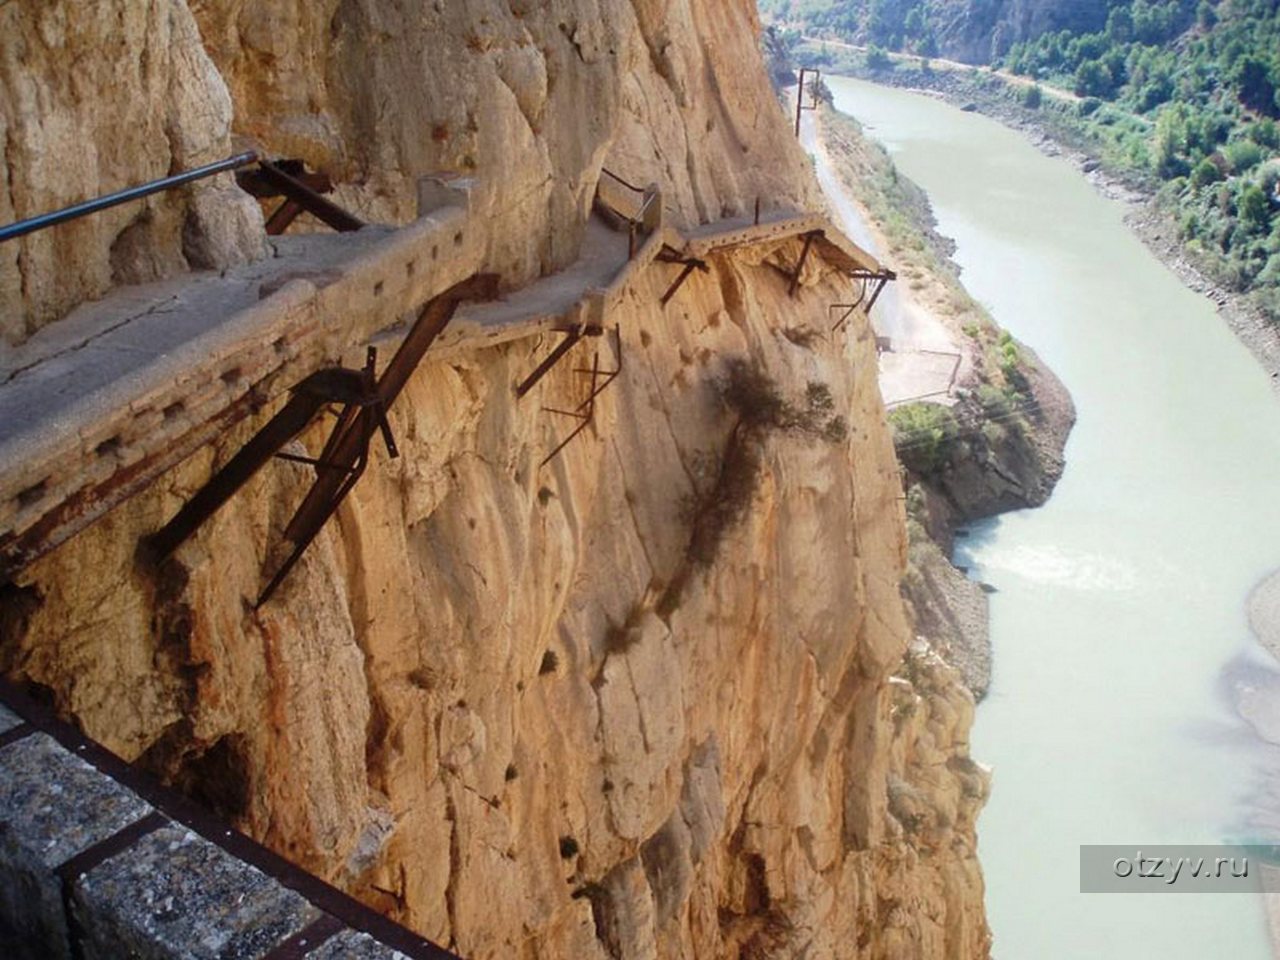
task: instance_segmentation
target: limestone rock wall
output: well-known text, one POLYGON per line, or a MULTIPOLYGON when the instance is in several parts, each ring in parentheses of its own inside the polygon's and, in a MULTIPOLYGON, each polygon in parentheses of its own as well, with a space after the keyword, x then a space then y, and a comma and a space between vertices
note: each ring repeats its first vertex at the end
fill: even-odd
POLYGON ((481 193, 472 200, 492 217, 491 267, 515 283, 575 260, 602 163, 636 185, 659 182, 676 223, 697 223, 751 210, 758 195, 770 207, 803 204, 815 197, 800 154, 772 113, 773 94, 757 54, 758 22, 754 3, 695 0, 449 0, 286 0, 268 5, 232 0, 192 0, 209 52, 226 78, 236 104, 236 130, 274 153, 302 157, 344 184, 337 197, 369 219, 398 222, 414 215, 415 180, 423 174, 454 173, 477 177, 481 193))
MULTIPOLYGON (((590 340, 522 402, 511 387, 552 345, 529 340, 424 363, 391 413, 403 456, 376 462, 275 599, 253 611, 265 566, 277 563, 281 529, 309 478, 304 466, 272 464, 159 572, 138 565, 136 539, 158 527, 258 425, 248 422, 28 570, 0 596, 0 671, 43 690, 94 739, 159 773, 273 848, 467 957, 981 957, 988 949, 972 824, 986 781, 966 753, 972 701, 955 674, 921 646, 903 665, 912 634, 898 589, 906 554, 896 466, 876 383, 874 341, 863 317, 834 339, 827 331, 827 304, 846 298, 847 282, 811 267, 796 299, 775 267, 795 263, 800 242, 716 256, 708 274, 695 274, 665 310, 658 303, 676 268, 655 266, 610 317, 624 341, 624 372, 598 405, 595 425, 552 464, 538 464, 573 422, 542 411, 580 400, 590 340), (775 387, 726 403, 721 386, 737 358, 775 387), (804 429, 760 427, 773 390, 812 421, 804 429)), ((572 258, 600 163, 635 181, 662 181, 675 218, 690 223, 749 208, 755 197, 805 204, 815 190, 770 91, 755 46, 753 4, 718 0, 397 4, 392 0, 260 5, 192 0, 191 9, 234 102, 236 130, 348 175, 340 198, 370 216, 409 216, 414 176, 441 167, 476 173, 494 225, 490 259, 510 286, 572 258)), ((325 432, 316 427, 302 438, 314 454, 325 432)))
MULTIPOLYGON (((225 84, 204 50, 196 24, 184 0, 141 0, 87 4, 64 0, 15 0, 0 7, 0 140, 4 145, 4 163, 0 175, 0 223, 9 223, 219 159, 231 154, 232 102, 225 84)), ((146 281, 190 268, 220 268, 261 254, 262 220, 255 204, 224 176, 174 192, 163 194, 0 245, 0 348, 20 342, 37 329, 60 318, 80 302, 100 296, 114 285, 146 281)))
MULTIPOLYGON (((474 0, 424 3, 411 0, 288 0, 264 5, 233 0, 115 0, 86 11, 70 0, 15 0, 0 11, 0 134, 7 144, 5 180, 0 185, 0 221, 9 222, 226 156, 241 147, 305 160, 340 182, 334 199, 373 222, 407 222, 416 212, 416 181, 422 174, 461 174, 479 178, 478 205, 492 216, 491 266, 515 284, 574 261, 601 166, 605 162, 633 183, 661 182, 675 220, 695 223, 749 210, 760 195, 766 208, 807 203, 814 195, 801 155, 771 112, 772 92, 759 64, 755 5, 694 0, 474 0)), ((111 287, 195 268, 215 268, 262 254, 257 208, 223 177, 0 246, 0 299, 4 339, 13 344, 111 287)))

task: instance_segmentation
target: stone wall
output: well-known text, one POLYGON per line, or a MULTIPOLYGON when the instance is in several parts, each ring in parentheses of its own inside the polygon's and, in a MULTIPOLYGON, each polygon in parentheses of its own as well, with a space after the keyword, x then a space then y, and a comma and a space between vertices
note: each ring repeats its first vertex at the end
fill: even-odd
POLYGON ((450 955, 402 929, 391 933, 409 952, 403 954, 324 910, 335 902, 347 920, 387 929, 385 920, 311 879, 305 883, 313 898, 289 887, 269 871, 293 874, 280 860, 229 829, 206 820, 206 837, 169 814, 184 801, 130 772, 130 779, 148 795, 148 800, 108 775, 124 767, 67 728, 52 724, 36 709, 27 711, 51 735, 0 704, 0 937, 9 960, 113 960, 126 956, 162 960, 199 957, 251 960, 287 947, 291 957, 446 960, 450 955), (233 837, 268 873, 229 851, 228 838, 233 837))

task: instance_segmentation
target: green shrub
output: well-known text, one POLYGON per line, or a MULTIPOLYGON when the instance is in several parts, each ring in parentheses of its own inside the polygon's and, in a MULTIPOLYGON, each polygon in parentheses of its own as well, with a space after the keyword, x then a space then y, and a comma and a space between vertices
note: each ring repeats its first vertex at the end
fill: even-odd
POLYGON ((1204 158, 1193 170, 1190 179, 1191 185, 1197 189, 1207 185, 1221 181, 1223 176, 1217 165, 1208 158, 1204 158))
POLYGON ((895 448, 902 463, 910 470, 918 474, 925 475, 937 472, 949 460, 959 433, 958 423, 949 408, 933 403, 915 402, 902 405, 890 412, 889 419, 894 431, 895 448))
POLYGON ((1024 88, 1021 97, 1021 101, 1023 106, 1029 109, 1037 109, 1041 106, 1042 100, 1042 90, 1038 84, 1034 84, 1024 88))
POLYGON ((873 43, 868 46, 865 53, 865 62, 868 69, 874 71, 891 70, 893 65, 892 60, 884 49, 873 43))
POLYGON ((1263 149, 1252 140, 1245 139, 1234 141, 1225 145, 1221 150, 1231 172, 1237 174, 1245 172, 1260 163, 1263 158, 1263 149))
POLYGON ((1238 214, 1242 222, 1257 231, 1263 231, 1268 228, 1270 219, 1270 206, 1266 194, 1255 184, 1250 184, 1241 192, 1237 205, 1238 214))

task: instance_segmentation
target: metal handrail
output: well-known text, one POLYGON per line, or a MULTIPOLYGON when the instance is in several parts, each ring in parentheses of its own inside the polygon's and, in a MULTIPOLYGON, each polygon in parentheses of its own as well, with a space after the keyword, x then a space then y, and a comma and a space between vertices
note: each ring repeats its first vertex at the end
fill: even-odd
POLYGON ((257 162, 259 158, 256 152, 248 151, 188 171, 140 185, 131 187, 55 211, 0 227, 0 243, 21 237, 30 233, 157 193, 223 172, 236 169, 257 162))
POLYGON ((628 189, 638 193, 644 193, 646 189, 630 183, 608 169, 602 166, 601 172, 628 189))

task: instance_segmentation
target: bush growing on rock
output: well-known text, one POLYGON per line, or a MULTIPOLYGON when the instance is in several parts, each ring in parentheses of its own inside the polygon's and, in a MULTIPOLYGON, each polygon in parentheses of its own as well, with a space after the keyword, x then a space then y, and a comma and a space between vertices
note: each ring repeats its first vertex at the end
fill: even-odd
POLYGON ((889 419, 894 431, 895 445, 899 458, 908 470, 919 475, 926 475, 938 472, 949 459, 959 436, 959 426, 951 410, 941 405, 927 402, 916 402, 903 405, 890 412, 889 419))

